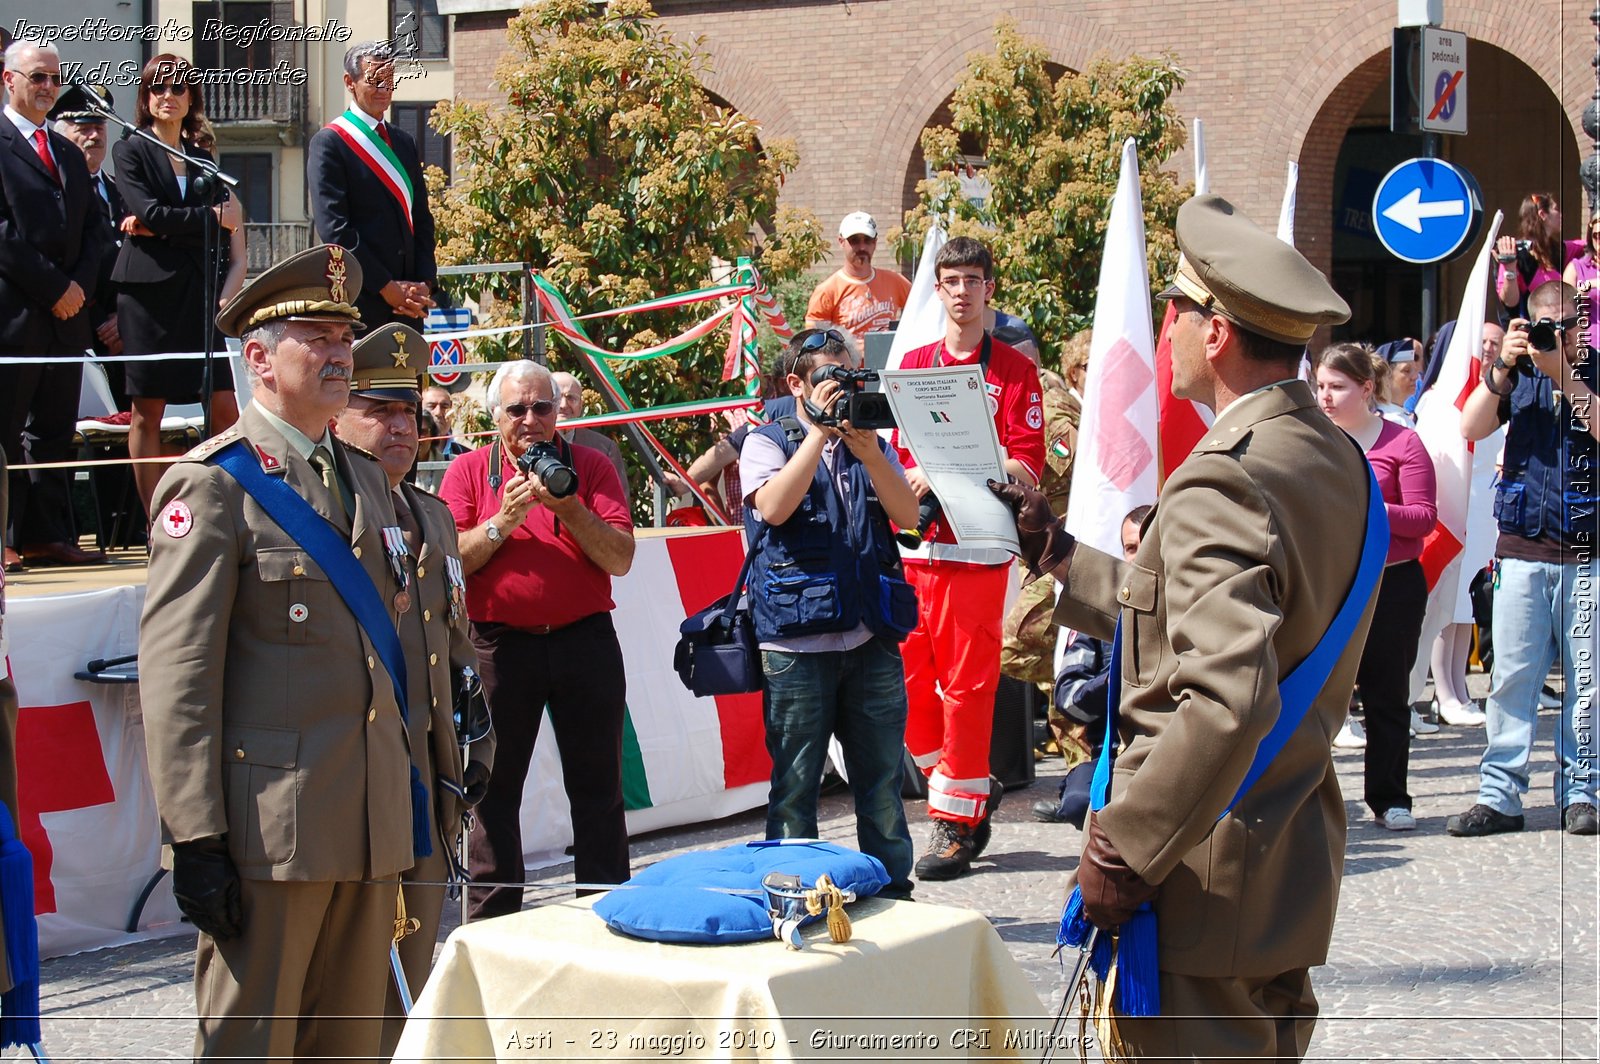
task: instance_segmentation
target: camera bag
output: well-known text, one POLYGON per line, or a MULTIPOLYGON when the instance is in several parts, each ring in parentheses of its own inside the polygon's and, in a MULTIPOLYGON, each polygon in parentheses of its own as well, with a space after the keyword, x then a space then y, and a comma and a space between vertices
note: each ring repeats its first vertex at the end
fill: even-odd
POLYGON ((762 690, 762 672, 758 642, 744 589, 752 563, 761 541, 762 532, 748 550, 732 592, 683 620, 680 626, 680 638, 674 651, 674 668, 686 688, 696 696, 751 693, 762 690))

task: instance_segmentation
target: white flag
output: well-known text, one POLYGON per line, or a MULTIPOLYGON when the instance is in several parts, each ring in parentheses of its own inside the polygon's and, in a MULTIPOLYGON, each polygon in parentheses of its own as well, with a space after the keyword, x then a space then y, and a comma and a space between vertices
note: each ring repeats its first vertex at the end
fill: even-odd
POLYGON ((1420 695, 1419 673, 1424 678, 1434 637, 1454 618, 1468 529, 1474 447, 1461 434, 1461 407, 1478 382, 1483 331, 1486 316, 1491 252, 1503 219, 1502 212, 1496 212, 1468 278, 1456 324, 1445 350, 1434 356, 1443 359, 1434 384, 1418 399, 1416 430, 1434 463, 1437 488, 1438 523, 1425 542, 1420 560, 1430 592, 1418 649, 1418 668, 1413 670, 1412 698, 1420 695))
POLYGON ((934 262, 948 238, 942 227, 935 223, 928 230, 909 296, 894 337, 886 364, 887 368, 898 369, 908 351, 943 340, 946 329, 946 317, 943 305, 935 296, 936 273, 934 262))
POLYGON ((1120 558, 1122 518, 1135 507, 1155 503, 1157 492, 1157 406, 1153 332, 1142 207, 1135 142, 1130 138, 1124 145, 1119 183, 1112 203, 1098 291, 1066 527, 1081 543, 1120 558))
POLYGON ((1292 247, 1294 246, 1294 221, 1296 205, 1296 194, 1298 174, 1298 164, 1291 160, 1288 164, 1288 170, 1286 187, 1281 205, 1276 235, 1282 241, 1292 247))
POLYGON ((1209 191, 1209 183, 1203 121, 1197 116, 1193 121, 1192 145, 1195 173, 1195 195, 1203 195, 1209 191))

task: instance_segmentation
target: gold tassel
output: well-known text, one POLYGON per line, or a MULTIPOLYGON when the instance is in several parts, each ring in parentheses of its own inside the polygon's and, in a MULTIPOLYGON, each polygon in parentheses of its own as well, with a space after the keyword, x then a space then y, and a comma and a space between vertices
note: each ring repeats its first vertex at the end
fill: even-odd
POLYGON ((415 932, 420 929, 420 919, 408 917, 405 905, 403 889, 397 889, 396 898, 396 915, 394 926, 393 941, 398 944, 404 937, 415 932))
POLYGON ((1112 1005, 1115 999, 1117 972, 1114 945, 1113 960, 1104 984, 1097 982, 1094 1007, 1095 1032, 1103 1060, 1111 1064, 1118 1064, 1129 1061, 1128 1049, 1120 1034, 1116 1017, 1112 1005))
POLYGON ((843 895, 826 874, 818 878, 816 887, 806 893, 805 903, 808 914, 812 916, 820 915, 826 905, 828 927, 831 940, 835 943, 844 943, 852 937, 851 921, 845 911, 843 895))

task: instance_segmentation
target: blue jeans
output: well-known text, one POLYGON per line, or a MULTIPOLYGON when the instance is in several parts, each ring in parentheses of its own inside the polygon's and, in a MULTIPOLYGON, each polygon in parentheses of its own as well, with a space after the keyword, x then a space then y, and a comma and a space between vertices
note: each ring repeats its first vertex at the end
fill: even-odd
POLYGON ((1555 735, 1554 797, 1557 808, 1596 800, 1594 715, 1596 651, 1596 569, 1594 560, 1561 564, 1503 559, 1495 595, 1492 628, 1494 645, 1493 686, 1486 707, 1487 748, 1480 764, 1479 802, 1507 815, 1520 815, 1530 779, 1529 763, 1536 732, 1539 691, 1554 661, 1560 657, 1565 689, 1555 735))
POLYGON ((773 762, 766 831, 766 838, 816 838, 819 789, 830 735, 837 735, 843 749, 846 769, 855 803, 859 849, 883 862, 891 881, 885 893, 909 893, 914 852, 900 792, 907 707, 901 659, 896 643, 876 637, 850 651, 795 654, 762 650, 766 743, 773 762))

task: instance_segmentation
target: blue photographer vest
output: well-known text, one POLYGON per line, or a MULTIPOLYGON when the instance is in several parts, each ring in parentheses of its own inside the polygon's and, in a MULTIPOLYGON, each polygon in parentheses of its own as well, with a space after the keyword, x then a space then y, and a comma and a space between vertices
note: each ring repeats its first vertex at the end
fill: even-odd
MULTIPOLYGON (((864 622, 873 633, 901 641, 916 623, 916 595, 902 577, 899 554, 866 469, 842 443, 833 454, 848 491, 842 501, 826 461, 820 461, 808 490, 791 516, 780 525, 766 524, 748 504, 745 508, 746 535, 760 544, 752 561, 747 590, 757 639, 761 642, 848 631, 864 622)), ((793 418, 751 430, 777 443, 791 460, 805 435, 793 418)))
MULTIPOLYGON (((1551 377, 1519 368, 1514 387, 1507 401, 1510 411, 1501 476, 1495 488, 1494 515, 1501 531, 1531 539, 1547 536, 1566 546, 1595 543, 1597 492, 1596 443, 1568 400, 1556 402, 1551 377)), ((1580 365, 1580 376, 1593 387, 1595 373, 1592 364, 1580 365)), ((1590 410, 1589 417, 1600 416, 1600 410, 1590 410)))

